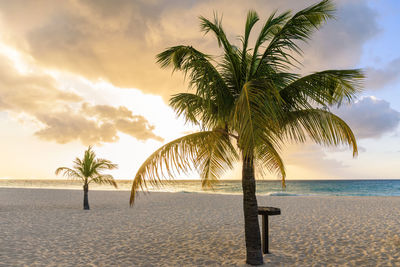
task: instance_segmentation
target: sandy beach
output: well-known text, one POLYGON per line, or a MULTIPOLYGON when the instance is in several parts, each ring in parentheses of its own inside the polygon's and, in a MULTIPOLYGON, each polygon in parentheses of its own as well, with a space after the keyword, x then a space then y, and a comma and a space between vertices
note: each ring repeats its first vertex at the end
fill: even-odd
MULTIPOLYGON (((245 266, 244 232, 241 195, 228 195, 189 193, 153 193, 141 196, 133 208, 128 205, 129 191, 89 191, 91 211, 82 211, 82 191, 74 190, 0 188, 0 266, 222 266, 245 266)), ((270 217, 270 254, 263 257, 267 266, 400 266, 400 197, 284 197, 258 196, 259 205, 280 207, 283 215, 270 217)))

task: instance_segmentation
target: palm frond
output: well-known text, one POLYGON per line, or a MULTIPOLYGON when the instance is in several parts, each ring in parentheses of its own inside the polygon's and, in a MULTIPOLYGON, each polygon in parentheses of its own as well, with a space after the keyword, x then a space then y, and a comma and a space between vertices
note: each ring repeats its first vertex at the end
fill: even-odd
POLYGON ((279 122, 281 109, 281 101, 279 93, 272 82, 267 80, 253 80, 245 84, 235 106, 233 113, 233 127, 239 136, 239 147, 242 151, 244 155, 251 154, 256 147, 263 142, 263 137, 266 132, 271 133, 275 133, 278 131, 277 124, 279 122))
POLYGON ((225 52, 224 55, 227 61, 229 62, 232 69, 232 74, 235 82, 236 88, 241 88, 241 77, 240 58, 238 49, 231 44, 228 39, 222 27, 221 20, 219 19, 217 14, 214 14, 214 22, 211 21, 201 16, 200 17, 201 25, 200 23, 201 30, 205 33, 212 32, 214 33, 219 45, 223 47, 225 52))
POLYGON ((82 175, 75 170, 65 167, 60 167, 56 169, 55 174, 58 175, 62 172, 64 177, 70 178, 73 179, 83 179, 82 175))
POLYGON ((272 13, 263 26, 256 41, 253 52, 252 59, 250 63, 250 66, 247 75, 247 79, 245 80, 250 80, 252 77, 253 71, 255 68, 257 63, 259 63, 258 52, 259 48, 267 41, 275 35, 277 34, 277 33, 281 28, 284 22, 288 20, 290 16, 291 13, 292 12, 288 11, 276 16, 276 12, 272 13))
POLYGON ((233 97, 223 78, 216 68, 211 62, 210 56, 202 53, 190 46, 174 46, 157 55, 157 61, 162 67, 173 66, 174 70, 178 70, 183 71, 189 80, 189 86, 196 89, 196 95, 197 95, 206 101, 207 105, 211 105, 213 101, 218 107, 216 115, 222 120, 227 116, 226 112, 233 103, 233 97))
POLYGON ((89 183, 93 182, 99 184, 108 184, 114 186, 116 188, 118 188, 117 184, 112 175, 105 174, 105 175, 100 174, 98 175, 93 177, 89 182, 89 183))
POLYGON ((259 21, 259 17, 255 10, 250 10, 247 15, 247 17, 245 27, 245 32, 243 37, 242 38, 242 44, 243 46, 241 54, 242 54, 241 66, 242 70, 241 68, 242 75, 246 74, 246 71, 248 66, 247 61, 246 63, 248 56, 247 49, 250 35, 251 31, 255 24, 259 21))
POLYGON ((219 178, 223 175, 223 173, 230 169, 233 169, 233 163, 239 159, 237 152, 232 144, 228 135, 221 130, 221 132, 215 132, 209 136, 208 140, 199 147, 197 152, 197 156, 194 163, 198 171, 199 171, 202 183, 202 187, 212 187, 213 184, 217 182, 219 178))
POLYGON ((344 101, 350 103, 353 99, 361 90, 362 81, 364 77, 363 70, 355 69, 353 70, 328 70, 314 73, 296 80, 295 80, 280 91, 280 94, 287 104, 299 108, 310 108, 310 100, 311 100, 318 104, 325 106, 326 105, 331 105, 335 104, 339 105, 344 101))
POLYGON ((274 66, 278 69, 286 69, 291 66, 293 66, 293 61, 298 63, 292 54, 292 53, 301 55, 302 51, 296 41, 308 41, 310 38, 312 33, 321 26, 323 22, 330 18, 333 18, 333 14, 335 8, 331 0, 324 0, 298 12, 283 25, 279 31, 277 31, 261 57, 258 65, 254 72, 257 73, 262 64, 269 64, 274 66))
POLYGON ((300 110, 289 112, 285 121, 282 127, 285 136, 289 139, 298 142, 305 142, 308 137, 318 144, 321 144, 329 146, 336 146, 342 144, 348 145, 353 151, 353 156, 357 155, 358 151, 356 139, 351 129, 342 119, 330 112, 322 109, 307 109, 305 110, 300 110))
POLYGON ((256 148, 255 151, 256 156, 257 164, 263 168, 265 168, 271 172, 277 174, 281 179, 282 183, 282 187, 285 188, 286 186, 285 182, 286 174, 285 167, 282 159, 279 153, 276 148, 280 147, 275 144, 270 142, 270 136, 264 136, 263 143, 256 148))
POLYGON ((213 182, 223 169, 232 166, 232 162, 237 156, 229 140, 225 133, 218 131, 203 131, 185 136, 172 141, 166 144, 157 150, 151 155, 147 159, 141 166, 136 174, 132 185, 130 202, 131 206, 134 203, 136 192, 139 188, 143 190, 148 187, 148 183, 154 186, 162 185, 165 179, 170 179, 182 173, 187 173, 191 170, 196 169, 200 171, 203 181, 203 185, 207 186, 213 182))
POLYGON ((198 125, 202 124, 208 128, 212 128, 212 126, 218 125, 219 119, 218 112, 218 108, 217 104, 212 101, 208 101, 202 97, 195 94, 187 93, 181 93, 175 95, 171 97, 169 104, 174 110, 178 116, 182 116, 188 122, 198 125))
POLYGON ((99 158, 93 162, 93 164, 92 168, 96 170, 96 171, 107 170, 112 170, 118 168, 118 165, 113 163, 110 161, 105 159, 99 158))
POLYGON ((76 157, 75 164, 76 164, 75 168, 81 172, 83 176, 87 178, 92 177, 94 173, 94 169, 92 168, 96 157, 95 153, 92 149, 92 146, 89 146, 87 150, 84 152, 84 156, 82 160, 77 158, 76 157))

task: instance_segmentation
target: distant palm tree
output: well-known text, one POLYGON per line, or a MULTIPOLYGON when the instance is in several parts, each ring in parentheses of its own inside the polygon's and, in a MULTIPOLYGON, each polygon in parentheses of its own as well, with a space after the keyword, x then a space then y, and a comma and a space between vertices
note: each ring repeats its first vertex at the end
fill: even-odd
POLYGON ((63 171, 63 175, 69 178, 80 180, 83 182, 84 197, 83 206, 84 210, 89 210, 88 192, 89 188, 89 184, 92 182, 99 184, 108 184, 112 185, 117 189, 117 185, 112 175, 105 174, 101 174, 100 172, 107 169, 109 170, 116 169, 117 165, 112 163, 108 160, 104 159, 96 159, 96 156, 90 145, 86 151, 85 151, 83 159, 77 158, 73 161, 74 165, 73 169, 65 167, 59 167, 55 172, 56 175, 63 171))
POLYGON ((353 156, 357 154, 356 140, 349 126, 341 119, 329 111, 330 106, 352 101, 355 95, 361 90, 360 83, 363 78, 362 70, 328 70, 314 73, 303 77, 289 71, 293 66, 297 66, 299 57, 303 54, 297 42, 309 40, 312 32, 320 27, 325 20, 332 17, 335 9, 331 1, 325 0, 300 11, 292 16, 290 11, 278 15, 274 12, 263 25, 252 49, 248 49, 250 32, 259 19, 255 11, 248 11, 244 35, 239 38, 243 46, 239 48, 230 43, 222 27, 220 18, 216 15, 213 22, 200 16, 202 32, 212 32, 224 53, 219 57, 212 57, 201 52, 192 47, 183 45, 172 47, 157 55, 158 61, 162 67, 172 66, 174 71, 178 70, 184 73, 195 93, 181 93, 173 96, 169 102, 173 109, 188 122, 200 126, 201 131, 179 138, 166 144, 153 153, 140 167, 133 181, 130 203, 133 204, 137 190, 146 187, 148 183, 155 185, 162 183, 165 176, 171 177, 194 168, 199 171, 203 187, 210 186, 227 170, 232 168, 235 161, 242 159, 242 181, 247 263, 256 265, 263 263, 256 197, 255 168, 261 171, 265 169, 278 174, 282 179, 282 185, 285 186, 285 168, 279 152, 282 145, 290 141, 305 142, 308 138, 319 144, 336 146, 342 144, 349 145, 353 150, 353 156))

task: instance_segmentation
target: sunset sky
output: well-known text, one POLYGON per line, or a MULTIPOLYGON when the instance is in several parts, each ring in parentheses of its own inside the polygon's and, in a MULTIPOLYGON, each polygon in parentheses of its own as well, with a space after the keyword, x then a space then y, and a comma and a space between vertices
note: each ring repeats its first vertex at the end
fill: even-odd
MULTIPOLYGON (((81 156, 88 145, 94 145, 97 155, 119 164, 119 169, 111 173, 118 179, 132 179, 141 163, 156 149, 166 142, 198 129, 177 118, 167 103, 172 94, 187 90, 182 74, 163 69, 156 64, 155 55, 167 47, 180 44, 191 45, 208 54, 219 55, 221 51, 212 35, 204 35, 199 28, 199 15, 212 19, 214 10, 223 16, 223 25, 232 42, 239 43, 237 36, 243 32, 247 10, 254 9, 259 13, 262 23, 273 10, 285 11, 289 9, 296 11, 316 2, 305 0, 251 0, 245 1, 227 0, 199 1, 177 0, 166 1, 156 0, 73 0, 65 1, 43 0, 32 1, 14 0, 0 0, 0 171, 0 178, 36 179, 55 178, 54 171, 58 166, 70 166, 75 156, 81 156)), ((337 9, 336 20, 331 20, 317 33, 309 44, 304 46, 304 67, 296 71, 305 74, 326 69, 362 68, 366 71, 365 90, 354 104, 335 110, 353 129, 357 138, 360 152, 358 157, 353 159, 351 151, 346 148, 324 148, 314 144, 288 145, 282 151, 289 179, 323 179, 400 178, 400 2, 396 0, 367 1, 359 0, 336 1, 337 9)), ((234 180, 240 178, 240 168, 223 176, 234 180)), ((178 178, 197 178, 193 175, 178 178)))

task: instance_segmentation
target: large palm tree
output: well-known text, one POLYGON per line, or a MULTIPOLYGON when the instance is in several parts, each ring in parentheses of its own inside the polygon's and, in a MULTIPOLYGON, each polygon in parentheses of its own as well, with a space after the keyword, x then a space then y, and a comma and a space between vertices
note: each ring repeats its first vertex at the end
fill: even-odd
POLYGON ((108 160, 99 158, 96 158, 95 152, 93 151, 91 145, 84 153, 83 160, 77 157, 73 162, 74 164, 73 168, 61 167, 56 170, 55 173, 57 176, 61 171, 65 177, 74 179, 81 180, 83 184, 84 196, 83 206, 84 210, 90 210, 88 198, 89 184, 93 182, 99 184, 108 184, 112 185, 117 189, 117 185, 112 175, 106 174, 100 174, 104 170, 109 170, 116 169, 117 165, 112 163, 108 160))
POLYGON ((290 71, 294 66, 298 66, 302 52, 299 44, 310 39, 312 32, 320 27, 324 21, 332 17, 335 9, 331 1, 326 0, 291 15, 290 11, 279 14, 273 13, 264 23, 252 49, 249 49, 249 39, 252 28, 260 18, 255 11, 248 11, 244 35, 240 37, 241 47, 234 46, 228 39, 216 14, 213 21, 200 17, 202 32, 212 32, 223 51, 222 57, 213 57, 203 53, 190 46, 183 45, 172 47, 157 55, 158 62, 164 67, 172 66, 173 70, 183 71, 193 92, 175 94, 169 102, 173 109, 189 123, 200 125, 200 131, 177 139, 166 144, 153 153, 140 167, 133 181, 130 203, 133 204, 137 190, 146 188, 147 184, 157 185, 163 182, 165 177, 173 177, 194 168, 199 172, 203 186, 212 186, 224 171, 232 168, 235 161, 242 160, 242 180, 246 251, 246 262, 255 265, 263 263, 257 208, 255 170, 268 170, 279 175, 282 179, 282 185, 285 186, 285 168, 279 153, 281 146, 288 141, 303 142, 310 140, 323 145, 347 145, 352 147, 354 157, 357 153, 356 140, 350 128, 342 119, 330 112, 329 107, 338 106, 344 102, 351 102, 360 88, 363 75, 360 70, 327 70, 313 73, 303 77, 290 71))

